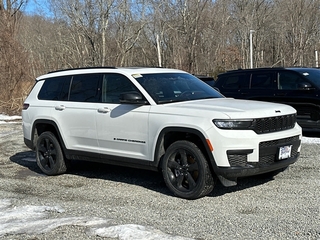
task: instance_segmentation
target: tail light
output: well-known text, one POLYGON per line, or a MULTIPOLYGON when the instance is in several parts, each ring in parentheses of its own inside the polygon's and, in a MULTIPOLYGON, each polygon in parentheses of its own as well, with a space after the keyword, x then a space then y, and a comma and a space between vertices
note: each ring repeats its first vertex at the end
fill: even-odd
POLYGON ((27 110, 28 109, 30 105, 28 103, 24 103, 23 106, 23 110, 27 110))

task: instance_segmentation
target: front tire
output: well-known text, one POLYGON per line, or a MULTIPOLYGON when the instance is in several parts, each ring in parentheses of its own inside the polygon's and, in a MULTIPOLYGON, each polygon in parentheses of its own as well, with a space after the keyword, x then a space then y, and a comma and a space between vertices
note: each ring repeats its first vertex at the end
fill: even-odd
POLYGON ((204 196, 210 193, 213 189, 214 185, 214 181, 211 173, 206 159, 199 148, 193 143, 184 140, 174 142, 168 147, 162 161, 162 172, 164 180, 167 186, 174 194, 176 196, 187 199, 196 199, 204 196))
POLYGON ((65 173, 67 169, 62 150, 59 142, 53 133, 49 132, 44 132, 38 137, 36 147, 36 158, 37 164, 39 167, 45 174, 50 175, 56 175, 60 174, 65 173))

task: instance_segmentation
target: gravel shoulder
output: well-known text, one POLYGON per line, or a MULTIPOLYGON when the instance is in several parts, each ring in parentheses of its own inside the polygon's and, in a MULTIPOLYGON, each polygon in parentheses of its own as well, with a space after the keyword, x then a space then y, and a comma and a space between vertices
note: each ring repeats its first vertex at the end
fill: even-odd
MULTIPOLYGON (((66 174, 52 177, 43 175, 35 162, 35 154, 24 146, 21 123, 0 125, 0 199, 10 199, 15 206, 34 205, 59 206, 66 211, 59 213, 51 213, 56 217, 85 216, 102 218, 109 220, 114 224, 136 224, 153 227, 167 234, 198 239, 320 239, 320 144, 303 144, 300 159, 286 171, 278 175, 273 179, 264 179, 256 177, 241 179, 235 187, 226 188, 218 184, 209 196, 193 201, 173 197, 165 185, 159 173, 141 170, 125 168, 93 163, 73 162, 71 171, 66 174)), ((7 235, 2 239, 110 239, 97 236, 91 236, 86 233, 87 227, 71 225, 58 228, 43 234, 33 234, 7 235)))

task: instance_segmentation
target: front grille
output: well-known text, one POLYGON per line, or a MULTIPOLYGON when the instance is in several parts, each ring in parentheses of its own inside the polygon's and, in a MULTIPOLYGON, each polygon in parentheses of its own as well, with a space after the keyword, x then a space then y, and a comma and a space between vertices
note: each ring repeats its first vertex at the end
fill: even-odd
POLYGON ((287 115, 275 117, 262 118, 256 119, 254 121, 254 131, 258 134, 260 134, 274 132, 290 129, 294 128, 296 121, 296 114, 289 114, 291 115, 287 115))
POLYGON ((248 162, 247 159, 247 155, 245 154, 238 153, 240 154, 238 154, 233 151, 232 150, 232 154, 228 154, 228 151, 227 151, 229 163, 231 167, 238 166, 244 167, 248 165, 250 165, 256 167, 262 167, 266 166, 271 165, 277 161, 278 161, 278 155, 279 147, 282 146, 288 145, 292 145, 291 153, 291 157, 296 157, 298 154, 298 149, 300 145, 300 141, 299 136, 296 136, 292 137, 268 141, 267 141, 259 143, 259 161, 257 162, 248 162))

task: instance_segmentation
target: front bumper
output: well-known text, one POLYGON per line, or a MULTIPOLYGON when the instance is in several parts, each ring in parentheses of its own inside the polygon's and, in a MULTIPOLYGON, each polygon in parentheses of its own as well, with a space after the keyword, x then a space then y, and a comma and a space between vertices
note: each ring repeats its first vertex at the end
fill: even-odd
POLYGON ((233 180, 239 177, 251 176, 271 172, 285 168, 290 165, 296 162, 300 155, 300 147, 301 143, 300 136, 295 136, 276 140, 261 142, 259 145, 259 160, 255 162, 248 161, 248 155, 253 151, 249 149, 245 149, 233 151, 227 151, 227 155, 230 166, 228 167, 217 167, 216 174, 221 176, 227 179, 233 180), (291 156, 290 158, 279 160, 278 156, 280 147, 292 145, 291 156))
POLYGON ((252 165, 243 166, 225 167, 218 167, 217 174, 222 176, 227 179, 234 180, 237 178, 250 176, 262 174, 266 173, 271 172, 285 168, 294 163, 298 160, 298 159, 300 155, 299 153, 294 157, 292 157, 285 160, 282 160, 278 162, 274 162, 274 163, 270 165, 260 166, 256 167, 252 165))

